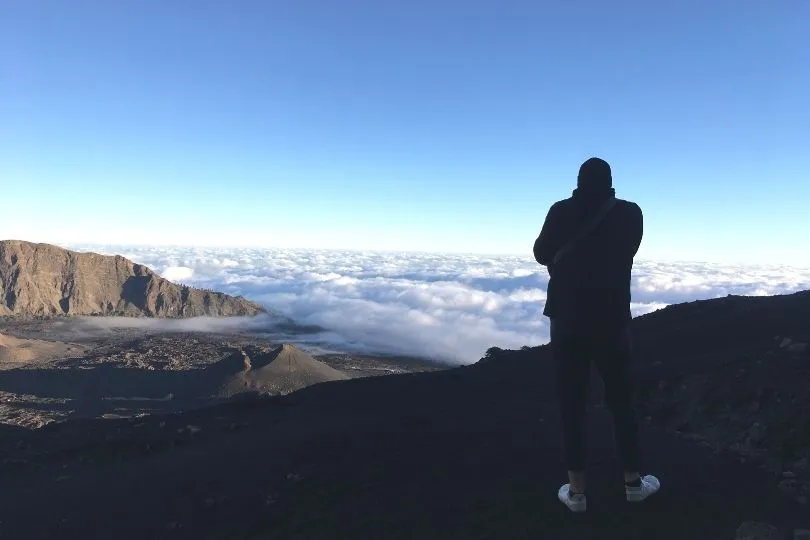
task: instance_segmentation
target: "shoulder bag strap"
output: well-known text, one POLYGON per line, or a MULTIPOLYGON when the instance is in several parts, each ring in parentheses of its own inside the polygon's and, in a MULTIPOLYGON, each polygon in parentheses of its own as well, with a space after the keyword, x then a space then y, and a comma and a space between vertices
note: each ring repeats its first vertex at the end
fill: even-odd
POLYGON ((579 234, 557 251, 552 262, 554 264, 558 263, 560 259, 571 251, 589 234, 594 230, 616 204, 617 200, 614 196, 606 200, 593 217, 579 233, 579 234))

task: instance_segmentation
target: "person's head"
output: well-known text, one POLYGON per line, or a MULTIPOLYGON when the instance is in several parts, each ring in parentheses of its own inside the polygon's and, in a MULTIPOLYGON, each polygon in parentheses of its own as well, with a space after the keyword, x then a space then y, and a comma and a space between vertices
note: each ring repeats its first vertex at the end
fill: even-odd
POLYGON ((599 158, 594 157, 585 161, 580 167, 577 182, 577 188, 587 191, 603 191, 612 188, 612 179, 611 168, 607 162, 599 158))

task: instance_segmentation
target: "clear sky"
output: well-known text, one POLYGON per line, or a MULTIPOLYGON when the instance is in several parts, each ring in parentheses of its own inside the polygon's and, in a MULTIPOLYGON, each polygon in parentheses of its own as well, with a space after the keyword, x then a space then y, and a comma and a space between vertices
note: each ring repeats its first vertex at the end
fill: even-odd
POLYGON ((806 0, 555 1, 457 0, 74 1, 0 0, 0 238, 63 242, 279 246, 529 254, 550 203, 571 194, 580 162, 595 155, 611 162, 618 196, 639 202, 646 214, 642 258, 810 264, 810 49, 805 32, 810 25, 810 3, 806 0))

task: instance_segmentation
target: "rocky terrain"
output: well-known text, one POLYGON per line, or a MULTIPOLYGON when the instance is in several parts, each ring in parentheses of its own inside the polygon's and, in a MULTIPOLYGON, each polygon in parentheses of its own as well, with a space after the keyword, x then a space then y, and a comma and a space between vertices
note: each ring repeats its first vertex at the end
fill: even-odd
MULTIPOLYGON (((645 423, 666 428, 682 437, 708 447, 717 453, 728 451, 741 463, 752 463, 770 472, 781 491, 810 510, 810 332, 810 290, 794 294, 769 297, 744 297, 736 296, 674 305, 633 321, 641 413, 645 423)), ((550 347, 544 346, 514 351, 491 349, 481 362, 550 361, 550 347)), ((603 390, 597 376, 592 374, 592 405, 601 409, 603 390)))
POLYGON ((71 251, 53 245, 11 240, 0 241, 0 315, 40 316, 45 315, 116 315, 162 317, 228 316, 252 316, 266 311, 261 306, 246 299, 175 284, 157 275, 150 269, 121 257, 71 251))
MULTIPOLYGON (((107 419, 80 415, 67 422, 52 422, 35 431, 14 425, 0 426, 0 501, 2 538, 98 538, 321 539, 498 538, 718 540, 801 539, 810 527, 806 482, 808 388, 810 292, 763 298, 732 297, 673 306, 634 320, 645 470, 661 477, 663 491, 639 508, 622 500, 621 476, 612 446, 609 413, 602 408, 597 385, 590 416, 589 509, 585 516, 573 516, 556 499, 556 489, 565 479, 549 349, 545 347, 508 351, 493 349, 476 365, 430 372, 335 380, 282 395, 248 392, 213 406, 107 419)), ((220 365, 243 383, 246 367, 289 356, 289 364, 311 362, 293 348, 234 342, 224 356, 205 365, 220 365)), ((166 336, 141 337, 159 352, 166 336)), ((202 338, 184 354, 209 347, 202 338)), ((86 352, 69 363, 94 362, 86 352)), ((83 386, 82 394, 91 393, 101 380, 83 386)), ((139 360, 159 361, 155 351, 139 360)), ((23 331, 13 334, 16 339, 33 339, 23 331)), ((162 371, 172 363, 163 357, 162 371)))
MULTIPOLYGON (((639 399, 642 416, 647 423, 666 427, 684 437, 720 450, 732 450, 741 462, 750 461, 766 468, 778 476, 782 489, 806 505, 810 494, 810 391, 810 290, 791 295, 755 298, 735 296, 675 305, 634 320, 637 371, 640 378, 639 399)), ((543 346, 515 351, 491 349, 481 362, 550 362, 550 347, 543 346)), ((600 408, 603 389, 594 371, 592 382, 592 405, 600 408)))
POLYGON ((315 383, 384 374, 439 370, 445 367, 423 360, 337 354, 312 356, 294 345, 272 343, 260 335, 244 332, 188 332, 132 327, 108 328, 100 318, 57 318, 48 319, 10 319, 0 322, 0 424, 34 428, 69 419, 133 417, 194 409, 245 393, 284 395, 315 383))

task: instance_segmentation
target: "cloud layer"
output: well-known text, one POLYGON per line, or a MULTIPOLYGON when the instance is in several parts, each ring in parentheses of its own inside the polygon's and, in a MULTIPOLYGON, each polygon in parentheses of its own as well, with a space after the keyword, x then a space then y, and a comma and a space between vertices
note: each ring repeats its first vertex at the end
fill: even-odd
MULTIPOLYGON (((330 331, 304 337, 317 346, 355 351, 419 355, 454 363, 476 362, 490 346, 509 348, 546 343, 548 339, 547 320, 541 316, 547 282, 546 271, 529 258, 426 254, 397 254, 307 250, 187 248, 69 245, 71 249, 121 255, 148 266, 170 280, 246 296, 301 323, 322 326, 330 331)), ((674 303, 731 295, 763 295, 787 293, 810 288, 810 270, 778 266, 726 266, 697 263, 658 263, 642 261, 635 264, 632 290, 634 315, 644 314, 674 303)))

